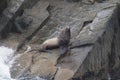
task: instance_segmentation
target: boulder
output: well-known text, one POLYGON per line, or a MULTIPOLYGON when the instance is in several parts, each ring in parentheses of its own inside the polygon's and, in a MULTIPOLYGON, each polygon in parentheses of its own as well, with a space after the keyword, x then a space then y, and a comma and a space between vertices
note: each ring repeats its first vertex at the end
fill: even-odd
POLYGON ((7 7, 8 3, 7 1, 9 0, 1 0, 0 3, 0 14, 1 14, 3 10, 7 7))
POLYGON ((20 43, 24 44, 25 46, 21 47, 19 52, 16 53, 21 53, 19 57, 15 60, 16 62, 12 68, 11 69, 11 74, 13 78, 19 79, 23 79, 27 78, 36 79, 36 77, 45 78, 43 79, 52 80, 100 80, 104 79, 105 80, 109 78, 114 79, 119 79, 119 68, 120 64, 119 53, 120 38, 119 37, 120 31, 119 24, 120 20, 119 13, 120 13, 119 9, 119 5, 114 2, 110 2, 96 3, 92 5, 82 5, 82 6, 78 3, 71 3, 60 0, 52 1, 54 0, 44 1, 46 0, 42 0, 36 4, 30 9, 26 9, 24 13, 22 14, 28 15, 26 16, 32 17, 33 21, 27 33, 23 34, 20 38, 22 38, 20 43), (70 50, 64 55, 61 55, 59 49, 54 49, 47 53, 48 52, 41 52, 35 51, 26 53, 26 46, 30 46, 34 48, 34 47, 38 46, 38 50, 39 49, 40 45, 44 40, 55 37, 60 33, 61 29, 68 25, 71 27, 71 38, 70 47, 69 45, 70 50), (27 43, 24 42, 27 41, 27 43))

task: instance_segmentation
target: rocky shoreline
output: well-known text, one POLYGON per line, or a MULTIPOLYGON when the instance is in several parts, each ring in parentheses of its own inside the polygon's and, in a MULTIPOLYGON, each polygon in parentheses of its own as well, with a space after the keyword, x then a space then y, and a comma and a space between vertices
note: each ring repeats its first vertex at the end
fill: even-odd
POLYGON ((25 80, 25 78, 31 80, 36 80, 36 77, 44 78, 48 80, 97 80, 108 79, 108 75, 110 75, 112 79, 116 79, 114 80, 120 79, 119 75, 120 71, 119 67, 120 65, 120 57, 119 59, 120 53, 119 55, 120 49, 120 36, 119 38, 120 30, 120 15, 119 17, 120 9, 119 0, 81 0, 34 0, 36 1, 30 0, 11 0, 11 1, 7 3, 9 4, 1 13, 0 23, 1 39, 1 43, 16 50, 15 55, 21 54, 19 55, 21 56, 17 58, 15 62, 16 62, 11 69, 10 68, 12 78, 16 78, 21 80, 25 80), (59 49, 56 49, 50 51, 53 53, 40 52, 32 51, 34 52, 25 53, 27 46, 35 47, 39 47, 41 43, 47 39, 52 38, 58 35, 60 32, 66 25, 69 25, 71 29, 71 47, 73 46, 77 46, 76 48, 70 49, 67 54, 63 56, 59 59, 60 55, 59 49), (18 29, 19 32, 21 27, 23 29, 26 27, 22 27, 23 23, 25 24, 23 25, 29 24, 26 29, 25 32, 21 33, 15 32, 13 30, 14 28, 18 29), (24 20, 20 20, 21 23, 17 26, 15 23, 17 18, 21 18, 21 17, 25 18, 25 22, 24 20), (60 65, 60 67, 56 66, 56 64, 60 65), (84 4, 87 3, 89 4, 84 4), (29 22, 30 19, 30 24, 29 22), (4 37, 5 34, 5 39, 4 37))

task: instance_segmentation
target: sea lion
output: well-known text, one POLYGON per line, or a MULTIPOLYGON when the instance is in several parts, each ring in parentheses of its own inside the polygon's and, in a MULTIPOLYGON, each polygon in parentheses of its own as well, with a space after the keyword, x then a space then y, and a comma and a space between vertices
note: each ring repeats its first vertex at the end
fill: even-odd
POLYGON ((47 53, 49 49, 60 48, 60 53, 63 54, 67 52, 69 43, 70 41, 71 36, 70 31, 70 27, 68 26, 62 30, 58 36, 58 37, 53 38, 49 39, 48 39, 45 41, 40 45, 40 49, 33 49, 28 52, 37 50, 41 52, 42 52, 46 51, 45 52, 47 51, 47 53))
POLYGON ((58 37, 58 44, 60 49, 60 53, 63 54, 67 52, 68 50, 68 48, 71 36, 70 27, 68 25, 66 28, 62 30, 58 37))

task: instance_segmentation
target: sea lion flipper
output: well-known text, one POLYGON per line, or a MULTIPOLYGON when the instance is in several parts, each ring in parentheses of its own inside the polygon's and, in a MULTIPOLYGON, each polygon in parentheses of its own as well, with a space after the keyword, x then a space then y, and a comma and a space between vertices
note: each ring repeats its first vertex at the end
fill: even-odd
POLYGON ((60 53, 63 54, 65 54, 68 50, 68 46, 60 46, 59 50, 60 48, 60 53))
POLYGON ((39 52, 44 52, 53 53, 49 50, 45 50, 47 49, 43 50, 39 50, 39 52))

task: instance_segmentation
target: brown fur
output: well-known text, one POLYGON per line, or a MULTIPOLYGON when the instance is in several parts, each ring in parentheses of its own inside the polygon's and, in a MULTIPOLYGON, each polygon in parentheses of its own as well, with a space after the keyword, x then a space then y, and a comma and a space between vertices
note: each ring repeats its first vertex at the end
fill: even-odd
POLYGON ((68 45, 70 41, 71 36, 70 31, 70 27, 69 26, 67 27, 61 31, 60 35, 59 33, 58 39, 59 41, 58 42, 60 46, 68 45))
MULTIPOLYGON (((59 37, 52 38, 45 41, 41 44, 39 51, 46 51, 46 50, 60 47, 61 53, 64 54, 67 50, 68 45, 70 41, 70 35, 71 37, 70 32, 70 27, 69 26, 67 27, 61 31, 61 33, 57 36, 59 37)), ((31 51, 33 51, 32 49, 31 51)), ((36 50, 36 49, 35 48, 35 50, 36 50)))
POLYGON ((63 47, 68 46, 68 45, 70 41, 70 35, 71 37, 70 32, 70 27, 66 27, 66 28, 62 30, 58 37, 50 39, 49 39, 45 41, 41 44, 40 50, 45 50, 59 47, 63 47))
POLYGON ((57 38, 52 38, 45 41, 41 44, 40 49, 41 50, 43 50, 55 48, 59 46, 58 43, 58 38, 56 37, 57 38))

